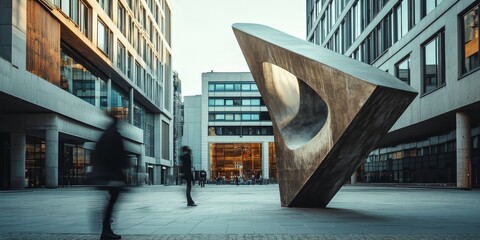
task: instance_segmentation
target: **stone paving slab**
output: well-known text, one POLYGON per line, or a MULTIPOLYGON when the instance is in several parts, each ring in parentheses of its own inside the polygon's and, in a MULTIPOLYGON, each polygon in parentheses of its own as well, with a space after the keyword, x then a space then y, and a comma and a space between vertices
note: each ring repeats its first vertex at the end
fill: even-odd
MULTIPOLYGON (((469 240, 475 240, 480 239, 480 235, 473 234, 467 235, 391 235, 379 235, 367 234, 363 235, 353 234, 316 235, 298 234, 299 235, 287 234, 224 234, 185 235, 183 234, 179 234, 175 235, 123 235, 121 239, 128 240, 200 240, 387 240, 469 240)), ((62 233, 52 234, 23 233, 21 234, 0 234, 0 240, 62 240, 66 239, 73 240, 90 240, 99 239, 99 235, 89 234, 60 234, 62 233)))
MULTIPOLYGON (((379 239, 480 239, 480 188, 469 191, 454 189, 441 189, 363 186, 343 186, 325 209, 287 208, 280 206, 278 184, 249 186, 207 185, 204 189, 195 184, 192 194, 198 207, 187 207, 184 194, 185 186, 150 186, 135 188, 122 196, 114 217, 113 229, 125 239, 214 239, 379 239)), ((36 189, 25 191, 0 191, 0 239, 99 239, 101 210, 107 195, 103 192, 85 187, 73 187, 56 189, 36 189)))

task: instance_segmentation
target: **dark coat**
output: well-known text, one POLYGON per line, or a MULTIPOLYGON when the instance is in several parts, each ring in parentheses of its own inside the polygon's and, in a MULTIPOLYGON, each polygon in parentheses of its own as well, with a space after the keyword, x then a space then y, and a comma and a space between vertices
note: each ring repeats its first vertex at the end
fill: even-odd
POLYGON ((96 145, 92 155, 92 183, 99 185, 107 185, 113 181, 119 182, 120 181, 124 183, 126 179, 123 170, 129 167, 127 155, 124 149, 122 138, 116 127, 116 123, 112 123, 107 129, 100 138, 96 145))
POLYGON ((183 178, 186 180, 192 180, 194 179, 192 171, 192 162, 191 155, 189 152, 185 151, 183 155, 181 157, 183 165, 182 166, 183 178))

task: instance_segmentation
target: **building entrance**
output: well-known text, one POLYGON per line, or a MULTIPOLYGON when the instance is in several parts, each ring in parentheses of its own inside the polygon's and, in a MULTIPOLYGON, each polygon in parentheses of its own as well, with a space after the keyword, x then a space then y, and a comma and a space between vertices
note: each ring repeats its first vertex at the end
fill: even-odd
POLYGON ((0 133, 0 189, 8 189, 10 186, 10 151, 9 153, 10 145, 9 134, 7 133, 0 133))
POLYGON ((26 138, 25 173, 25 180, 27 183, 27 187, 33 188, 45 186, 45 166, 46 152, 45 141, 44 139, 28 136, 26 138))
POLYGON ((61 186, 82 185, 87 184, 86 167, 90 165, 90 150, 84 149, 71 144, 64 143, 63 146, 63 154, 60 155, 59 162, 59 185, 61 186))
POLYGON ((212 143, 210 146, 210 156, 211 176, 212 180, 216 180, 220 183, 229 183, 234 181, 235 177, 239 177, 239 182, 252 183, 262 176, 262 143, 212 143))

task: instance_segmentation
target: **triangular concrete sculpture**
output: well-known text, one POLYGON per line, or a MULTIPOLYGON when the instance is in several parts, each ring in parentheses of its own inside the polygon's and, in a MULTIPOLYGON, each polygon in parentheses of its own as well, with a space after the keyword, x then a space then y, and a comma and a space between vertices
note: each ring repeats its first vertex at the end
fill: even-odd
POLYGON ((236 23, 232 28, 271 117, 274 131, 281 202, 282 206, 295 207, 325 207, 380 140, 389 130, 417 95, 416 91, 390 74, 371 66, 263 25, 236 23))

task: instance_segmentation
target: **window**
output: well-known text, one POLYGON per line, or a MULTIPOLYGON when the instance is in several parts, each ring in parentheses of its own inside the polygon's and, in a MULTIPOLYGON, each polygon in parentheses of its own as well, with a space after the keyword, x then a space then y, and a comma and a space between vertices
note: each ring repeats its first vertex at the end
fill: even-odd
POLYGON ((398 41, 400 39, 413 27, 415 23, 414 18, 415 14, 414 13, 414 1, 412 0, 403 0, 400 4, 395 7, 394 14, 394 30, 396 31, 394 34, 394 41, 398 41))
POLYGON ((93 73, 84 66, 75 60, 72 56, 77 56, 66 49, 62 49, 61 54, 61 58, 60 75, 61 73, 60 87, 66 91, 101 109, 107 109, 107 83, 93 73))
POLYGON ((423 52, 422 51, 423 63, 423 93, 427 93, 439 88, 445 84, 444 75, 445 71, 444 54, 444 32, 442 29, 434 38, 430 39, 427 43, 422 46, 423 52))
POLYGON ((395 69, 395 76, 407 84, 410 84, 410 66, 409 68, 410 62, 410 58, 408 55, 408 57, 403 59, 403 60, 396 64, 395 69))
POLYGON ((109 43, 110 41, 110 32, 109 30, 102 21, 98 21, 97 38, 97 44, 98 48, 104 52, 105 54, 110 55, 109 43))
POLYGON ((233 91, 234 89, 234 84, 225 84, 225 91, 233 91))
POLYGON ((117 21, 117 26, 120 31, 125 35, 126 35, 125 20, 125 10, 122 4, 120 2, 118 6, 117 21))
POLYGON ((251 89, 251 85, 249 84, 242 84, 242 91, 250 91, 251 89))
POLYGON ((90 12, 88 6, 82 1, 80 1, 79 12, 79 16, 78 25, 82 33, 89 38, 90 38, 89 27, 88 22, 89 24, 89 14, 90 12))
POLYGON ((142 85, 142 69, 139 63, 136 60, 135 64, 136 70, 135 68, 136 73, 136 77, 134 81, 139 88, 140 88, 144 87, 142 85))
POLYGON ((77 24, 78 28, 88 37, 88 19, 89 9, 84 0, 57 0, 56 4, 61 10, 64 13, 77 24))
POLYGON ((111 17, 111 0, 97 0, 100 5, 107 14, 107 15, 111 17))
POLYGON ((132 75, 133 71, 132 66, 133 60, 133 56, 130 54, 128 54, 127 66, 125 67, 127 67, 126 74, 127 72, 127 77, 131 79, 132 79, 132 75))
POLYGON ((113 115, 119 119, 128 119, 129 102, 128 95, 128 94, 119 87, 115 85, 112 84, 111 97, 110 101, 111 105, 111 111, 112 115, 113 115))
POLYGON ((117 67, 123 72, 125 72, 125 47, 119 42, 116 44, 118 45, 117 54, 117 67))
POLYGON ((437 7, 443 0, 422 0, 422 18, 427 15, 437 7))
POLYGON ((215 86, 215 90, 218 91, 224 91, 224 84, 216 84, 215 86))
POLYGON ((224 104, 224 99, 215 99, 215 106, 223 106, 224 104))
POLYGON ((225 120, 229 121, 233 121, 234 119, 234 114, 225 114, 225 120))
POLYGON ((480 59, 479 50, 479 13, 480 5, 476 5, 474 8, 463 16, 463 48, 462 46, 463 52, 463 73, 467 73, 474 69, 478 68, 480 65, 479 57, 480 59))
POLYGON ((247 121, 251 120, 251 114, 242 114, 242 120, 247 121))

